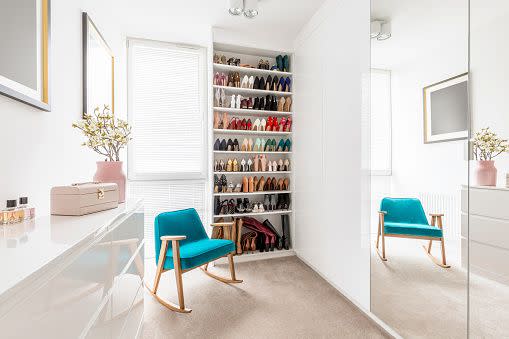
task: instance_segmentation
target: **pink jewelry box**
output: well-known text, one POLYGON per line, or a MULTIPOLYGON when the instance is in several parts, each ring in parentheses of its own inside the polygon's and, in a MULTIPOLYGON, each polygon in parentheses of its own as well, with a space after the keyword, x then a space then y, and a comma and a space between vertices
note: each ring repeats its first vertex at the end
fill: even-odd
POLYGON ((78 183, 67 186, 59 186, 51 188, 51 215, 58 215, 79 216, 97 212, 118 207, 119 193, 117 183, 106 183, 90 182, 88 183, 78 183))

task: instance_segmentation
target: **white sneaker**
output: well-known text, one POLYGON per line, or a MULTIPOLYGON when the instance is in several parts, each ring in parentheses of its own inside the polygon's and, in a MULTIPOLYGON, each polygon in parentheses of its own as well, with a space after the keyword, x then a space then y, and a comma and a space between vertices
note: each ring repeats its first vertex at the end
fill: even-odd
POLYGON ((255 203, 253 206, 252 212, 254 213, 258 213, 259 211, 258 204, 255 203))

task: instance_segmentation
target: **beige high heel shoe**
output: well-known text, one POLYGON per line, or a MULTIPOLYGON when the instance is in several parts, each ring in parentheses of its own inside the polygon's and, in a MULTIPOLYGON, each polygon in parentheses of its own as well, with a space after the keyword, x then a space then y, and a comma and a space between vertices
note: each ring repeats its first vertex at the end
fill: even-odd
POLYGON ((222 129, 227 129, 228 127, 228 116, 226 112, 224 112, 222 118, 222 129))
POLYGON ((230 159, 228 159, 227 164, 226 171, 228 172, 232 172, 233 166, 233 161, 230 159))
POLYGON ((284 190, 289 190, 289 178, 285 178, 283 182, 283 186, 284 190))
POLYGON ((262 191, 264 190, 265 182, 265 178, 262 176, 259 181, 258 184, 257 191, 262 191))
POLYGON ((279 171, 283 171, 283 166, 284 164, 282 159, 279 159, 278 164, 277 170, 279 171))
POLYGON ((219 127, 219 114, 216 110, 216 112, 214 112, 214 122, 213 127, 214 129, 218 129, 219 127))
POLYGON ((277 171, 277 164, 275 160, 272 162, 272 171, 275 171, 273 172, 277 171))
POLYGON ((253 140, 251 137, 248 142, 248 150, 249 152, 253 151, 253 140))
POLYGON ((284 171, 290 171, 290 163, 289 159, 285 159, 284 162, 284 171))
POLYGON ((232 166, 233 164, 233 172, 237 172, 239 171, 238 162, 236 158, 233 161, 232 166))
POLYGON ((257 176, 254 176, 253 181, 253 192, 256 191, 257 191, 259 180, 257 176))
POLYGON ((241 146, 241 151, 244 151, 242 152, 248 151, 248 140, 246 139, 244 139, 241 146))
POLYGON ((250 193, 254 192, 254 179, 253 177, 249 177, 248 184, 248 190, 250 193))
POLYGON ((265 172, 266 171, 267 159, 265 155, 261 155, 260 157, 261 171, 265 172))
POLYGON ((290 112, 291 110, 292 101, 291 97, 287 97, 283 107, 283 111, 286 112, 290 112))
POLYGON ((245 175, 242 180, 242 192, 244 193, 248 193, 249 191, 249 184, 248 179, 245 175))
POLYGON ((257 172, 259 171, 259 157, 257 154, 254 159, 254 171, 257 172))
POLYGON ((283 97, 279 98, 279 99, 277 107, 277 111, 281 112, 284 111, 284 107, 287 100, 283 97))

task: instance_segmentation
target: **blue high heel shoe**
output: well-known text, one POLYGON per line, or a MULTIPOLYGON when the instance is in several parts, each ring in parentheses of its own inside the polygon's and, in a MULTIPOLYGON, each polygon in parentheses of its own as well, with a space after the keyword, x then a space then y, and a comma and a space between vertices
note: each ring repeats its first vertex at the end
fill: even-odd
POLYGON ((283 69, 283 57, 280 55, 279 54, 276 58, 276 63, 278 70, 282 71, 283 69))
POLYGON ((284 89, 285 92, 291 92, 291 80, 288 76, 285 80, 284 89))
POLYGON ((280 152, 282 152, 283 151, 285 146, 285 142, 284 139, 281 139, 275 151, 280 152))
POLYGON ((288 152, 292 151, 291 150, 291 143, 290 139, 287 139, 285 143, 284 144, 283 151, 288 152))
POLYGON ((285 91, 285 80, 282 76, 279 81, 279 83, 277 87, 277 91, 285 91))

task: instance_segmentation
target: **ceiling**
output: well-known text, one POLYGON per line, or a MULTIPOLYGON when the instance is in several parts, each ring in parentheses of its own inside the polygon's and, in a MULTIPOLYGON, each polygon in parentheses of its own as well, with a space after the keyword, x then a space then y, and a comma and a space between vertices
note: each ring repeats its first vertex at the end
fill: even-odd
POLYGON ((301 29, 309 20, 325 0, 259 0, 259 15, 254 19, 248 19, 243 16, 233 16, 228 13, 229 0, 187 0, 183 1, 171 0, 123 0, 119 6, 121 11, 130 17, 133 15, 149 17, 157 21, 162 20, 170 21, 174 24, 182 23, 184 28, 190 23, 194 25, 205 25, 240 31, 256 31, 263 34, 273 34, 279 38, 293 40, 301 29))

